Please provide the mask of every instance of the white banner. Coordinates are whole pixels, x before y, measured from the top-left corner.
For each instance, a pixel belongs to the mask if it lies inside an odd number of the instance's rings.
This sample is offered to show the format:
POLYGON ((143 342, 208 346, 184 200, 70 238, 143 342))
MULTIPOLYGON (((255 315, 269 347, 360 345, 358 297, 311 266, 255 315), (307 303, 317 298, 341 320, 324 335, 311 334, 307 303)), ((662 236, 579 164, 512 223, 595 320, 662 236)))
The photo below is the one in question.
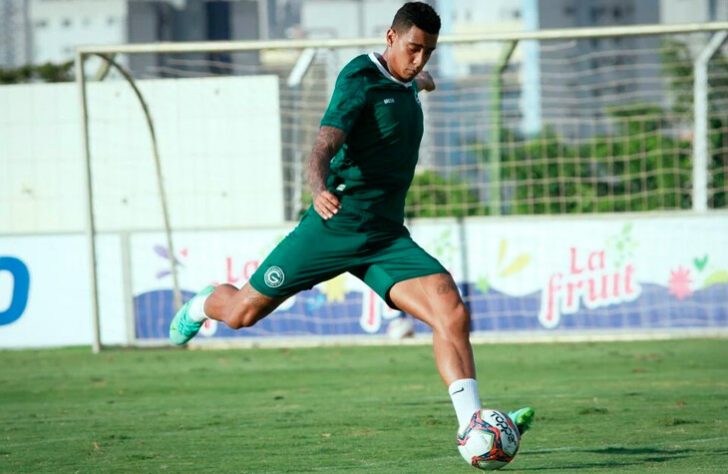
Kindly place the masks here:
MULTIPOLYGON (((91 297, 87 238, 77 235, 52 236, 0 237, 0 348, 42 347, 80 345, 90 345, 92 340, 91 297)), ((119 236, 104 236, 98 239, 100 308, 102 340, 109 344, 123 344, 128 342, 126 313, 130 306, 124 303, 120 241, 119 236)))
MULTIPOLYGON (((548 334, 553 329, 564 331, 633 331, 689 328, 728 329, 728 215, 720 213, 702 216, 682 213, 669 216, 588 218, 521 218, 418 221, 411 226, 412 237, 452 273, 472 314, 472 331, 501 331, 548 334)), ((0 237, 0 348, 91 344, 91 296, 87 245, 84 235, 0 237)), ((138 233, 131 235, 104 235, 98 239, 99 277, 102 341, 106 344, 121 344, 138 340, 165 340, 174 311, 168 250, 162 233, 138 233)), ((404 315, 390 307, 353 275, 344 274, 288 299, 277 311, 251 328, 234 331, 221 324, 207 324, 199 338, 250 338, 270 336, 340 336, 384 334, 393 318, 397 324, 404 315)), ((174 259, 185 299, 209 284, 229 283, 242 287, 270 251, 291 230, 291 226, 236 231, 176 232, 174 259)), ((429 331, 424 324, 416 322, 415 332, 429 331)))

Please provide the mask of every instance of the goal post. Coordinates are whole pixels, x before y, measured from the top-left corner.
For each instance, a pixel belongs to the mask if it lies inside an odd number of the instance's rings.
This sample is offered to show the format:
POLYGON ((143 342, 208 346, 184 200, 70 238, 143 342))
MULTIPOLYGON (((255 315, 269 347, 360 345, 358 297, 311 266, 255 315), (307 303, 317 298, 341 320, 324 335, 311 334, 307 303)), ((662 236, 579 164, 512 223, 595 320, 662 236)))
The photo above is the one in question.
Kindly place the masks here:
MULTIPOLYGON (((451 259, 453 268, 467 267, 468 252, 461 247, 482 216, 610 216, 671 211, 719 211, 726 208, 728 156, 728 51, 725 40, 728 22, 702 24, 625 26, 443 36, 429 66, 438 85, 436 93, 420 95, 426 120, 420 160, 407 202, 406 215, 415 228, 428 218, 443 218, 428 232, 437 234, 438 258, 451 259), (464 218, 466 227, 452 232, 453 220, 464 218)), ((134 44, 78 48, 76 70, 82 72, 86 57, 112 57, 133 76, 134 88, 111 70, 100 83, 77 73, 83 123, 86 205, 95 350, 101 348, 99 280, 105 277, 96 244, 100 235, 117 234, 128 245, 124 279, 131 281, 125 301, 131 308, 135 345, 161 340, 161 329, 175 305, 166 292, 178 270, 190 267, 209 272, 207 282, 242 284, 269 250, 286 233, 311 201, 304 184, 305 161, 339 69, 356 54, 382 48, 382 38, 134 44), (148 104, 150 121, 159 133, 158 181, 154 179, 154 148, 134 87, 148 104), (210 247, 207 255, 221 266, 212 270, 191 248, 192 244, 210 247), (232 254, 230 240, 244 239, 251 248, 244 258, 232 254), (144 67, 135 66, 134 57, 148 57, 144 67), (150 289, 141 300, 136 287, 150 289), (159 321, 147 320, 151 313, 160 313, 159 321), (158 240, 166 227, 168 241, 158 240), (229 55, 224 61, 213 56, 222 53, 229 55)), ((337 282, 290 305, 287 316, 251 335, 271 337, 281 328, 284 335, 348 336, 380 331, 349 307, 326 306, 347 302, 347 290, 358 287, 337 282), (304 316, 318 309, 343 315, 336 322, 323 315, 309 324, 304 316)), ((358 302, 386 319, 390 313, 361 288, 358 302)), ((480 299, 487 301, 492 282, 461 282, 482 288, 480 299)), ((189 297, 195 287, 189 278, 173 291, 189 297)), ((507 250, 499 251, 499 264, 505 265, 507 250)), ((468 300, 471 310, 481 303, 468 300)))

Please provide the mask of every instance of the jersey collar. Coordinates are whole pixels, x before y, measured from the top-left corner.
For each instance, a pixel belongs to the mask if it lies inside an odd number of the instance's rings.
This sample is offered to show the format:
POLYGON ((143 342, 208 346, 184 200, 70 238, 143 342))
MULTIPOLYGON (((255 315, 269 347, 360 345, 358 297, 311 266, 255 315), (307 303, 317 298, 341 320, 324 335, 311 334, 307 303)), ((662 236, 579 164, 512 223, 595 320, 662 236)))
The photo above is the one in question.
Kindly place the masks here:
POLYGON ((397 79, 386 69, 384 67, 379 60, 376 53, 370 52, 368 56, 378 69, 384 76, 392 81, 405 87, 412 87, 412 81, 408 82, 403 82, 397 79))

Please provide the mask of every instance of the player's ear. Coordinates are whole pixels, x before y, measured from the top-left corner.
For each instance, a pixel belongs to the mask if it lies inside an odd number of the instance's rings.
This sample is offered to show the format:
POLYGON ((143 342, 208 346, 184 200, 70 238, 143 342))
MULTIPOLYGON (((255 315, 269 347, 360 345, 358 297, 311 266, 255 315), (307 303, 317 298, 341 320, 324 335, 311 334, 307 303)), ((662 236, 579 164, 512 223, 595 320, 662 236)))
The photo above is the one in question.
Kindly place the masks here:
POLYGON ((396 30, 389 28, 387 31, 386 36, 387 46, 391 48, 392 47, 395 40, 396 40, 397 34, 396 30))

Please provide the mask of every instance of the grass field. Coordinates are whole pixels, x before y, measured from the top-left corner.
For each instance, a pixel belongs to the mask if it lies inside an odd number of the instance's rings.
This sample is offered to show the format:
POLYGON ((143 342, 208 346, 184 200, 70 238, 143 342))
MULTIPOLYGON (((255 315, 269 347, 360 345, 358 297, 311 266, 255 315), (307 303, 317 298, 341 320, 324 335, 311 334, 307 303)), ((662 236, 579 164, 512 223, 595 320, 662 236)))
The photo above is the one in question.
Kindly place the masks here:
MULTIPOLYGON (((218 351, 150 350, 110 351, 94 357, 87 348, 35 351, 0 352, 0 433, 0 471, 5 472, 320 472, 425 473, 477 472, 465 464, 455 448, 455 416, 446 392, 435 371, 429 346, 296 349, 254 349, 218 351)), ((522 440, 521 451, 506 470, 550 472, 600 471, 725 472, 728 468, 728 340, 683 340, 678 341, 475 346, 481 392, 486 406, 508 410, 528 403, 537 409, 536 425, 522 440)))

